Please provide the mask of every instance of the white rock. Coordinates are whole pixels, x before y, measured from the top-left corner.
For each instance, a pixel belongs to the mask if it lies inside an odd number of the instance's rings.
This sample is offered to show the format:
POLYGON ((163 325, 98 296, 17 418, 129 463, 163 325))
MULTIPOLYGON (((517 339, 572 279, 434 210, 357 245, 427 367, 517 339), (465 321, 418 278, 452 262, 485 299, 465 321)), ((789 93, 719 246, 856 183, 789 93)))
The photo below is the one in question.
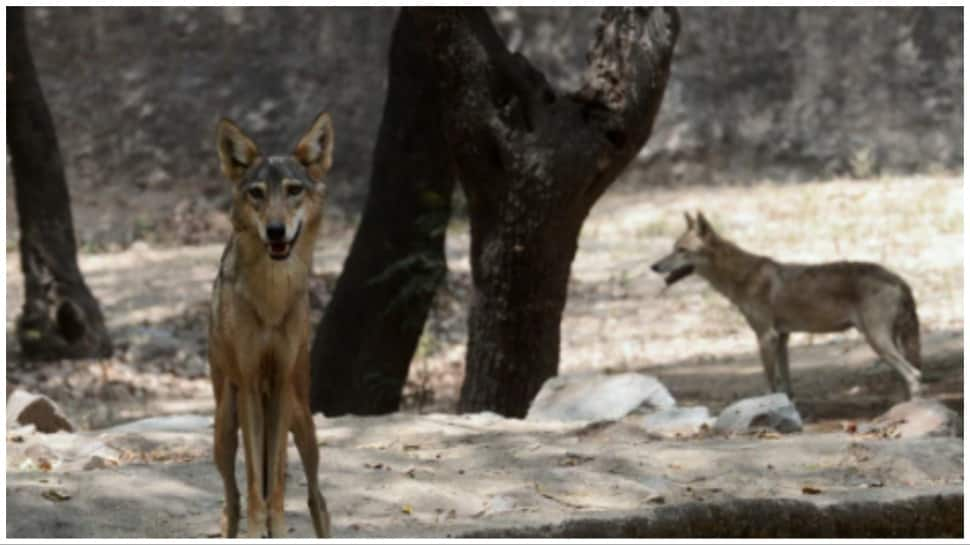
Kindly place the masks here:
POLYGON ((744 399, 736 402, 725 408, 718 417, 714 425, 716 430, 728 432, 741 432, 756 429, 769 429, 782 433, 801 431, 802 427, 802 420, 796 408, 783 392, 763 396, 744 399))
POLYGON ((654 377, 637 373, 626 373, 613 375, 591 374, 566 375, 552 378, 546 381, 530 406, 526 420, 594 421, 619 419, 635 411, 651 411, 675 406, 675 400, 664 386, 654 377))
POLYGON ((907 438, 940 436, 947 437, 957 437, 962 436, 963 427, 961 415, 936 401, 927 399, 914 399, 896 405, 873 421, 870 429, 884 431, 894 437, 907 438))
POLYGON ((67 418, 58 405, 45 396, 31 393, 18 389, 8 395, 6 408, 7 412, 7 428, 9 429, 21 426, 32 425, 39 431, 45 433, 53 433, 59 431, 73 432, 75 427, 67 418))

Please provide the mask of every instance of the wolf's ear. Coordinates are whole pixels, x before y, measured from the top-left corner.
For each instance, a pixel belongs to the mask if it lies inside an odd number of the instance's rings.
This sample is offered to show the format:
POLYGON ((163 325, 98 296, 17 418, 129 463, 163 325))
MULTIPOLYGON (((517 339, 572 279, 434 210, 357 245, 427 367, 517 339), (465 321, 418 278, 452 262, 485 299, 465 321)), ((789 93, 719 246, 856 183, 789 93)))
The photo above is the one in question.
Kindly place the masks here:
POLYGON ((318 116, 309 130, 300 140, 294 152, 294 156, 304 165, 310 178, 316 181, 321 181, 326 173, 330 170, 332 163, 333 131, 331 119, 329 113, 323 112, 318 116))
POLYGON ((702 236, 707 236, 713 233, 714 231, 704 216, 702 212, 698 211, 696 215, 697 220, 698 233, 702 236))
POLYGON ((684 215, 687 225, 688 230, 692 230, 694 228, 695 224, 694 219, 688 214, 690 213, 686 211, 685 210, 684 215))
POLYGON ((230 120, 223 118, 219 123, 217 133, 217 147, 222 173, 232 181, 239 181, 249 167, 253 164, 260 154, 258 149, 252 140, 244 134, 242 130, 230 120))

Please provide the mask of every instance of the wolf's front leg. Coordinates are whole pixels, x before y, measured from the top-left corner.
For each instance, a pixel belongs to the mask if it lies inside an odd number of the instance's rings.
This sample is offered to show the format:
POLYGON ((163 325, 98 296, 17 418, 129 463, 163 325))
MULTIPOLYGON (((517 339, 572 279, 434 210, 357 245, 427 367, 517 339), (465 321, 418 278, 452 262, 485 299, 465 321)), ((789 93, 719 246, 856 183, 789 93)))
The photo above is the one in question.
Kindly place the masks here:
POLYGON ((263 486, 264 478, 264 414, 261 397, 256 384, 242 384, 238 392, 238 403, 244 444, 247 475, 247 536, 252 539, 267 536, 267 520, 263 486))
POLYGON ((778 346, 779 336, 776 330, 771 328, 757 332, 760 357, 762 361, 765 377, 770 393, 778 392, 780 389, 776 376, 777 361, 779 353, 778 346))
POLYGON ((266 402, 266 443, 267 461, 266 466, 268 487, 266 492, 268 501, 270 537, 278 538, 286 536, 287 532, 284 514, 285 480, 287 445, 287 437, 291 415, 289 384, 288 379, 277 379, 266 402))
POLYGON ((784 391, 791 401, 795 401, 791 384, 788 353, 788 349, 789 333, 785 332, 780 332, 776 344, 778 374, 781 383, 780 387, 784 387, 784 391))
POLYGON ((235 475, 235 462, 238 445, 238 426, 236 410, 236 391, 227 381, 217 388, 221 395, 217 395, 217 403, 215 419, 214 446, 214 456, 216 464, 224 484, 224 505, 221 523, 222 536, 226 538, 233 538, 237 536, 240 513, 240 500, 235 475))

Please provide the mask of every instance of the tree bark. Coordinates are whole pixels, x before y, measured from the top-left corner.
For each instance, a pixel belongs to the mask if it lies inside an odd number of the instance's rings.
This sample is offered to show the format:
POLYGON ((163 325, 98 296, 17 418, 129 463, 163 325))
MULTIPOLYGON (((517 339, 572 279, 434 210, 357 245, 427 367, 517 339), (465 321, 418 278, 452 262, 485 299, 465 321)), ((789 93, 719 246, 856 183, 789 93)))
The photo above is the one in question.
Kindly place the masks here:
POLYGON ((566 299, 569 276, 580 230, 590 208, 643 146, 649 136, 666 87, 673 49, 679 30, 679 16, 673 8, 604 8, 589 55, 582 89, 570 95, 558 94, 522 55, 509 53, 484 9, 438 8, 413 10, 414 18, 437 71, 442 103, 444 131, 467 199, 471 224, 471 261, 473 282, 465 379, 458 408, 463 412, 489 410, 521 418, 544 381, 558 373, 560 323, 566 299))
POLYGON ((334 293, 317 330, 311 354, 313 368, 311 406, 327 415, 389 413, 398 409, 409 366, 435 294, 447 272, 444 243, 455 179, 441 128, 438 92, 429 56, 416 36, 409 10, 400 11, 392 36, 387 97, 374 155, 369 193, 362 218, 334 293))
POLYGON ((99 305, 85 283, 76 259, 77 252, 70 206, 70 200, 54 126, 35 71, 26 34, 24 8, 10 6, 7 10, 7 141, 11 160, 20 232, 20 254, 25 283, 25 302, 17 324, 17 336, 25 359, 44 360, 67 358, 106 357, 112 353, 112 346, 99 305))

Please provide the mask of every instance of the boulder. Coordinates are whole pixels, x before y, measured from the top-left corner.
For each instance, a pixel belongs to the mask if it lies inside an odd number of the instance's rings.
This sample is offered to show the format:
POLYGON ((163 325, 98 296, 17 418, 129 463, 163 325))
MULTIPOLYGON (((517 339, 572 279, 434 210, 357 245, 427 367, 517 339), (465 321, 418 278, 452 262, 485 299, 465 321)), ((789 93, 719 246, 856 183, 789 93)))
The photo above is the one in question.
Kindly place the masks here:
POLYGON ((871 425, 859 431, 880 432, 892 437, 905 438, 930 437, 938 436, 943 437, 961 437, 963 429, 962 419, 960 415, 937 401, 928 399, 914 399, 896 405, 874 420, 871 425))
POLYGON ((637 411, 650 412, 675 406, 675 401, 665 386, 652 376, 636 373, 613 374, 615 375, 585 374, 558 376, 546 381, 530 406, 526 420, 588 421, 615 420, 637 411))
POLYGON ((21 427, 11 436, 8 432, 6 470, 26 471, 55 472, 62 473, 103 466, 109 467, 118 463, 119 452, 92 435, 84 432, 70 433, 63 431, 45 434, 34 431, 32 427, 21 427))
POLYGON ((732 404, 725 408, 718 417, 714 425, 716 430, 726 432, 743 432, 758 429, 769 429, 782 433, 800 432, 802 428, 802 420, 797 410, 785 393, 777 393, 763 396, 743 399, 732 404))
POLYGON ((641 421, 641 428, 650 433, 662 435, 695 435, 706 427, 712 427, 716 419, 710 415, 709 408, 702 406, 693 407, 674 407, 661 410, 645 416, 641 421))
POLYGON ((21 426, 33 425, 37 431, 45 433, 53 433, 59 431, 73 432, 75 427, 68 419, 58 405, 44 395, 30 393, 20 389, 16 389, 8 395, 6 408, 7 412, 7 428, 9 429, 21 426))

